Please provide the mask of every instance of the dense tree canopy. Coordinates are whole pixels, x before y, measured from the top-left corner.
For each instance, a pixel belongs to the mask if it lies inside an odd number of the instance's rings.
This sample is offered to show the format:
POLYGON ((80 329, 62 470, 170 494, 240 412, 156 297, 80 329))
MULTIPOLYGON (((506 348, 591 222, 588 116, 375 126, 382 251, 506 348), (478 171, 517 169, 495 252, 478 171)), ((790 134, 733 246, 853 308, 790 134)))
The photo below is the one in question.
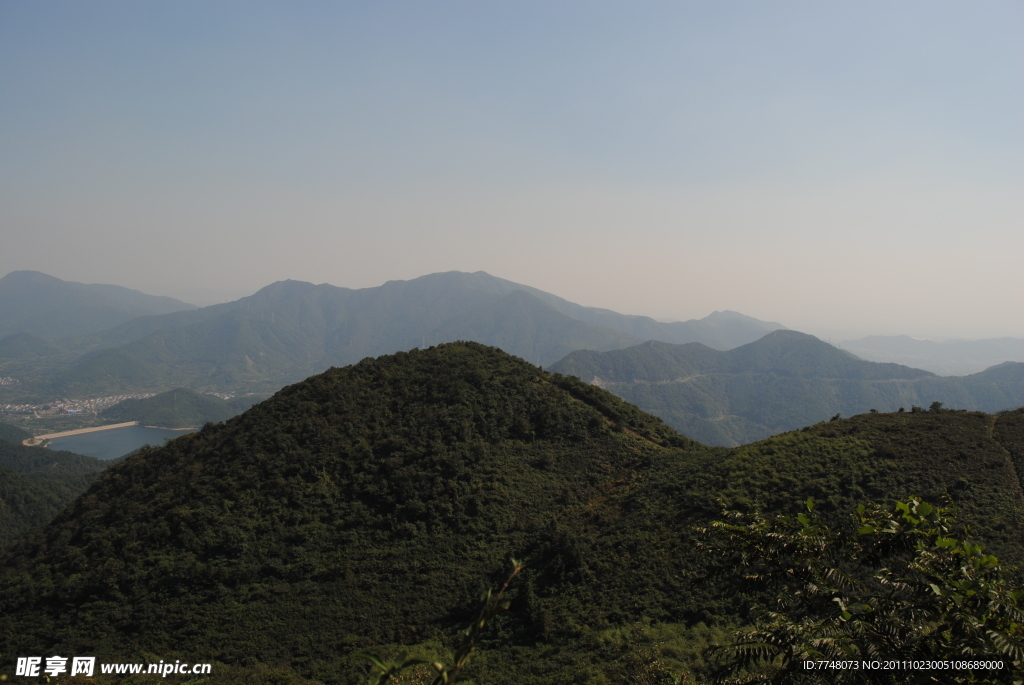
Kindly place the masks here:
POLYGON ((474 682, 532 684, 619 682, 630 673, 712 673, 705 647, 758 618, 752 607, 770 602, 771 588, 740 587, 697 547, 698 533, 720 514, 722 500, 733 510, 787 512, 810 496, 821 504, 814 510, 829 527, 859 502, 889 502, 916 493, 936 502, 948 491, 973 533, 1007 564, 1021 561, 1024 505, 1017 465, 1024 457, 1024 413, 988 414, 955 412, 881 413, 828 422, 736 449, 706 448, 598 387, 540 369, 493 348, 463 342, 363 361, 292 385, 246 413, 115 464, 78 500, 43 529, 11 544, 0 559, 0 638, 11 654, 90 654, 123 661, 150 655, 216 662, 223 675, 239 669, 335 683, 365 682, 369 666, 352 653, 375 647, 385 662, 401 652, 450 665, 459 646, 457 632, 477 613, 479 592, 501 583, 511 556, 527 564, 508 590, 509 610, 494 617, 463 677, 474 682))
POLYGON ((948 511, 915 497, 888 507, 859 505, 855 516, 843 526, 832 526, 815 516, 813 500, 807 501, 807 511, 794 516, 733 513, 707 530, 713 542, 710 547, 742 583, 771 593, 771 600, 759 609, 753 626, 740 632, 731 644, 716 650, 717 680, 724 682, 823 683, 933 682, 937 674, 944 682, 1014 682, 1020 677, 1024 663, 1024 591, 1006 580, 996 557, 962 537, 948 511), (948 666, 868 669, 865 664, 895 660, 948 666), (948 668, 950 662, 987 662, 998 659, 1002 668, 948 668), (844 668, 805 668, 807 663, 842 663, 844 668))

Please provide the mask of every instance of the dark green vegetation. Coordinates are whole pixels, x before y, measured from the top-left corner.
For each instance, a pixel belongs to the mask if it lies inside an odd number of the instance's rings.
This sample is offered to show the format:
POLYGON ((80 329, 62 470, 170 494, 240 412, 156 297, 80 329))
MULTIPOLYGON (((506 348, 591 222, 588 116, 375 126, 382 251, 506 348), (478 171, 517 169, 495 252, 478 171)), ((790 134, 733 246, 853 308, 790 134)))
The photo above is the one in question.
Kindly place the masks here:
POLYGON ((67 282, 35 271, 14 271, 0 279, 0 338, 16 333, 28 333, 51 340, 69 336, 93 333, 122 324, 136 317, 163 314, 196 307, 168 297, 153 296, 118 286, 67 282))
POLYGON ((266 396, 238 397, 224 400, 215 396, 200 394, 185 388, 179 388, 144 399, 128 399, 101 412, 100 416, 107 422, 114 423, 130 421, 137 421, 143 425, 170 428, 198 427, 208 423, 217 423, 228 419, 241 413, 266 396))
POLYGON ((537 364, 547 365, 578 349, 614 350, 651 339, 679 342, 699 341, 724 349, 755 340, 768 331, 781 327, 732 312, 717 312, 699 321, 668 323, 577 305, 545 292, 484 274, 449 272, 357 290, 291 281, 277 282, 242 300, 199 309, 137 318, 104 330, 51 343, 25 338, 0 341, 0 375, 20 379, 20 385, 0 387, 0 397, 46 401, 53 397, 90 397, 128 392, 163 390, 185 386, 201 391, 269 392, 328 368, 354 363, 363 358, 456 340, 472 340, 496 346, 537 364))
MULTIPOLYGON (((452 663, 446 664, 439 661, 414 657, 410 657, 407 651, 400 652, 394 659, 387 662, 376 654, 361 652, 356 654, 356 658, 364 658, 379 669, 371 678, 371 685, 384 685, 404 677, 404 671, 429 666, 435 672, 430 685, 454 685, 459 679, 484 636, 494 618, 500 613, 510 608, 510 601, 503 598, 514 578, 525 568, 521 562, 511 559, 512 572, 496 593, 489 589, 482 598, 482 605, 480 611, 463 631, 463 637, 454 652, 452 663)), ((426 678, 417 678, 421 681, 426 678)))
POLYGON ((571 375, 604 388, 665 421, 679 431, 705 444, 730 446, 742 444, 825 420, 837 414, 847 416, 875 410, 885 412, 942 402, 946 407, 993 412, 1024 405, 1024 363, 1006 363, 967 377, 943 378, 922 370, 893 364, 865 362, 810 335, 788 331, 775 331, 757 341, 723 353, 699 344, 675 345, 653 342, 611 352, 576 351, 551 367, 553 371, 571 375))
POLYGON ((720 554, 720 568, 754 590, 771 589, 770 604, 758 610, 755 627, 738 633, 733 643, 711 651, 718 681, 732 682, 738 675, 744 682, 857 683, 904 683, 965 682, 1019 683, 1019 662, 1024 662, 1024 591, 1008 583, 995 556, 962 539, 950 511, 914 497, 891 508, 858 506, 856 515, 843 526, 832 526, 815 516, 813 500, 807 500, 807 511, 794 516, 733 513, 729 521, 712 523, 710 552, 720 554), (844 662, 856 665, 893 658, 934 664, 948 660, 1003 661, 1003 666, 966 667, 940 673, 938 669, 803 669, 804 663, 844 662))
POLYGON ((710 564, 695 532, 729 508, 790 512, 811 496, 824 519, 847 513, 862 501, 890 502, 914 493, 936 503, 949 494, 976 536, 1011 569, 1024 562, 1024 496, 1019 475, 1024 467, 1024 411, 990 414, 943 411, 867 415, 822 424, 733 450, 698 445, 600 388, 539 369, 494 349, 466 342, 368 360, 292 385, 244 414, 111 466, 85 495, 46 527, 12 544, 0 562, 0 639, 8 654, 92 654, 121 661, 142 654, 281 669, 326 682, 364 682, 368 667, 352 653, 379 646, 387 659, 410 645, 412 654, 452 664, 453 634, 474 615, 481 590, 500 584, 512 556, 528 565, 507 593, 511 608, 497 617, 465 677, 481 683, 608 683, 660 663, 674 671, 706 672, 703 647, 751 619, 755 595, 731 592, 736 582, 710 564))
POLYGON ((31 435, 15 427, 0 423, 0 548, 32 528, 45 525, 88 487, 107 463, 100 460, 64 451, 54 451, 40 447, 26 447, 19 443, 31 435))
POLYGON ((31 433, 15 426, 5 423, 0 423, 0 442, 8 442, 18 444, 29 438, 33 437, 31 433))

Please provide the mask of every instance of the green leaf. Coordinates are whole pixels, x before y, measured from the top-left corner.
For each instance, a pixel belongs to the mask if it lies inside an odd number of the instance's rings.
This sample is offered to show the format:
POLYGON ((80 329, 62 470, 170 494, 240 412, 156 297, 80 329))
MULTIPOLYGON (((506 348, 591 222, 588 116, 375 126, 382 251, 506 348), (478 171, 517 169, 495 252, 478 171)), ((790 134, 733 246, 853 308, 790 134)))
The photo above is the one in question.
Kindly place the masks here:
POLYGON ((382 660, 378 657, 372 654, 363 652, 357 652, 353 654, 354 657, 359 658, 365 659, 370 661, 376 666, 382 670, 386 671, 387 667, 382 660))

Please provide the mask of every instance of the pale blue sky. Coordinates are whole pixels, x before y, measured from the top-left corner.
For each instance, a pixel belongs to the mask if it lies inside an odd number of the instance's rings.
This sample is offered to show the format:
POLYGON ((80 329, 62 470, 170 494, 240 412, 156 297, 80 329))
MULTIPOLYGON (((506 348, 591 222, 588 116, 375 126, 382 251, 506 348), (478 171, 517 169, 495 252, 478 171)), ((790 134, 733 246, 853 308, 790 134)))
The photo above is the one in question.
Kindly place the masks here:
POLYGON ((964 336, 1024 335, 1024 5, 1018 2, 554 2, 308 3, 196 2, 0 2, 0 272, 33 268, 70 280, 114 283, 206 304, 240 296, 283 277, 358 288, 443 270, 483 270, 587 304, 651 316, 689 318, 728 308, 807 330, 964 336))

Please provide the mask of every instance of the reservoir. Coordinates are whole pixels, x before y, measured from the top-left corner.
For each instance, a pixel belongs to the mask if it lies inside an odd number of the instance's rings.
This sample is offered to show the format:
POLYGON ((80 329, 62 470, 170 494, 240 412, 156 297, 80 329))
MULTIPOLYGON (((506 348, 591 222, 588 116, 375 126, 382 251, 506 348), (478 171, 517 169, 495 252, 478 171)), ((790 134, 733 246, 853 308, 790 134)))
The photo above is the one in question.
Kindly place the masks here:
POLYGON ((166 439, 172 439, 195 431, 195 429, 183 429, 177 430, 147 427, 139 425, 135 425, 51 439, 48 444, 49 449, 65 450, 106 460, 117 458, 147 444, 161 447, 166 439))

